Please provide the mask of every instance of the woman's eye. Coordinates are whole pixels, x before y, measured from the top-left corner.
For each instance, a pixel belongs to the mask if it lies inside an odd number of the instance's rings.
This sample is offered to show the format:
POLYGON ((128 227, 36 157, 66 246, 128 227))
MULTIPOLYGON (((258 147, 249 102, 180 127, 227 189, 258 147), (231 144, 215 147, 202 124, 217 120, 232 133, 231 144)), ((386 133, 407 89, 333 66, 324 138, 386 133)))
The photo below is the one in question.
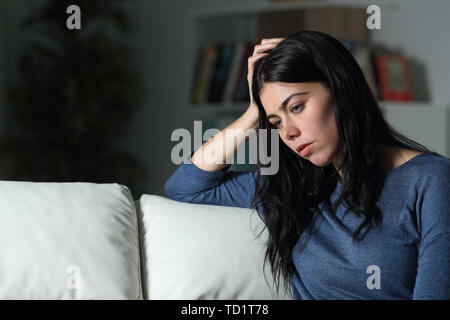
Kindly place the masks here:
MULTIPOLYGON (((300 108, 304 106, 304 103, 297 105, 291 108, 291 112, 298 112, 300 108)), ((275 128, 279 128, 279 127, 281 123, 281 121, 277 121, 272 124, 275 128)))
POLYGON ((295 112, 299 110, 304 104, 300 104, 295 106, 291 109, 291 112, 295 112))

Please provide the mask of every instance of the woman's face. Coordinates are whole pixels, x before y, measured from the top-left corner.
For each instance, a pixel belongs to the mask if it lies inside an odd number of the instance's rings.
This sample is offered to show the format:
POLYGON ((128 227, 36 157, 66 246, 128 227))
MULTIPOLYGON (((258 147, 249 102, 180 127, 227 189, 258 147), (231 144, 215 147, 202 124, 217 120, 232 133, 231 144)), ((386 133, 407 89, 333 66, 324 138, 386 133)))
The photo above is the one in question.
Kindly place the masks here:
POLYGON ((332 105, 332 97, 329 89, 318 82, 296 83, 271 82, 265 83, 260 93, 260 99, 269 121, 279 130, 280 137, 285 144, 295 152, 315 165, 320 167, 329 165, 331 162, 337 167, 339 156, 339 137, 332 105), (312 143, 301 151, 299 149, 300 145, 312 143))

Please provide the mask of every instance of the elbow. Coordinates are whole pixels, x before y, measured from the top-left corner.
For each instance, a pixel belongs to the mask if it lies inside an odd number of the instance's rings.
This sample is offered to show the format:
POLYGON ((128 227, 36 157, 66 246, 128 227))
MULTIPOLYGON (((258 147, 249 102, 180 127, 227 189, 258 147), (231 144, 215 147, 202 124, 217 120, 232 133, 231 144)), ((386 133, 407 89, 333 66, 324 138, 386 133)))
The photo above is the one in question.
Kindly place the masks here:
POLYGON ((172 179, 170 179, 165 183, 164 187, 164 191, 166 195, 169 199, 184 202, 189 201, 185 199, 187 198, 186 197, 177 185, 179 186, 180 185, 172 181, 172 179))
POLYGON ((176 198, 175 187, 173 183, 171 183, 171 179, 170 179, 165 183, 164 187, 164 191, 167 197, 173 200, 177 200, 176 198))
POLYGON ((182 188, 179 187, 179 183, 173 183, 170 179, 165 183, 164 187, 164 191, 166 195, 169 199, 181 202, 185 202, 192 203, 195 201, 197 194, 188 193, 187 191, 182 188))

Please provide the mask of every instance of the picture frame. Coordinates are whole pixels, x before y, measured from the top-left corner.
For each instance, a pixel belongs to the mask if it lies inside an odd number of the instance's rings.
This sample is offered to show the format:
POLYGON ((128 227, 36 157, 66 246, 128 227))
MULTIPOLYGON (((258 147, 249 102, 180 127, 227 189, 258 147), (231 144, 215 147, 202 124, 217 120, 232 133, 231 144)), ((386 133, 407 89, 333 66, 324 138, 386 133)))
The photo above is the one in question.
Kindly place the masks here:
POLYGON ((412 101, 412 95, 410 71, 409 65, 407 59, 402 55, 394 55, 390 54, 388 55, 380 55, 376 57, 376 66, 380 97, 381 100, 390 101, 412 101))

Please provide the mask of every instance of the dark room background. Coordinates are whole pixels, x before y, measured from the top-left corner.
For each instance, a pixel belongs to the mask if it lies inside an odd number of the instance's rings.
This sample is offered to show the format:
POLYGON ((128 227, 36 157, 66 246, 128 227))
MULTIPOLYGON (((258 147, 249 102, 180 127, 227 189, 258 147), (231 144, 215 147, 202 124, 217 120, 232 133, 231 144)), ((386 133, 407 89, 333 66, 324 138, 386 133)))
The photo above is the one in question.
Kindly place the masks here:
MULTIPOLYGON (((0 180, 117 182, 128 186, 136 199, 143 193, 164 195, 163 184, 177 167, 171 160, 171 150, 175 143, 170 138, 173 131, 179 127, 193 131, 193 120, 202 120, 214 126, 223 127, 241 115, 243 108, 226 112, 205 108, 192 108, 188 96, 197 56, 191 45, 199 43, 198 35, 191 32, 202 27, 202 17, 222 16, 224 22, 215 26, 218 40, 231 28, 226 22, 252 17, 251 12, 277 5, 266 0, 241 1, 233 0, 126 0, 90 1, 0 0, 0 128, 1 140, 0 163, 0 180), (66 7, 75 3, 81 7, 81 30, 68 30, 66 26, 66 7)), ((447 59, 450 55, 450 2, 446 0, 367 1, 336 0, 332 1, 309 0, 296 2, 316 2, 344 6, 378 4, 382 10, 381 29, 368 32, 369 43, 404 54, 410 62, 415 100, 400 106, 394 103, 391 115, 403 132, 441 153, 450 157, 450 113, 446 111, 450 103, 450 64, 447 59), (404 115, 395 112, 397 107, 412 111, 404 115)), ((392 104, 386 103, 384 108, 389 109, 392 104)))

